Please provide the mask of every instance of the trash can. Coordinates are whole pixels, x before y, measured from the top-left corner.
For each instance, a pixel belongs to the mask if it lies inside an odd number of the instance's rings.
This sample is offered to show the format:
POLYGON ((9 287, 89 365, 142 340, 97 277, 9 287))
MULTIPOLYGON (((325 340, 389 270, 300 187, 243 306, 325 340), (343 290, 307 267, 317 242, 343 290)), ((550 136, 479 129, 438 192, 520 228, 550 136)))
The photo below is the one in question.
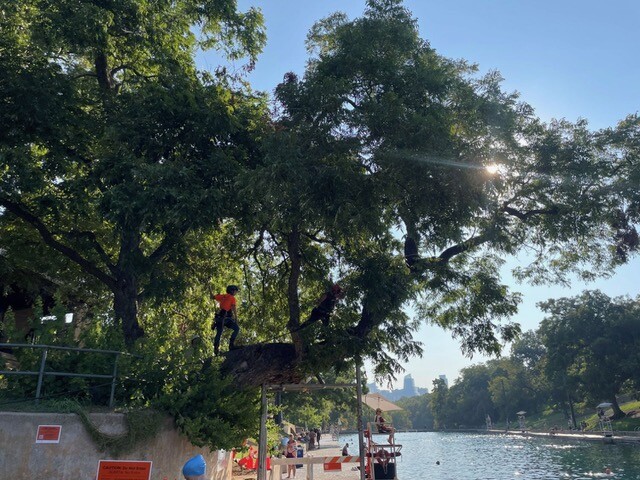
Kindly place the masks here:
MULTIPOLYGON (((304 455, 304 450, 302 446, 298 446, 297 449, 297 458, 302 458, 304 455)), ((296 464, 296 468, 302 468, 303 466, 303 464, 296 464)))

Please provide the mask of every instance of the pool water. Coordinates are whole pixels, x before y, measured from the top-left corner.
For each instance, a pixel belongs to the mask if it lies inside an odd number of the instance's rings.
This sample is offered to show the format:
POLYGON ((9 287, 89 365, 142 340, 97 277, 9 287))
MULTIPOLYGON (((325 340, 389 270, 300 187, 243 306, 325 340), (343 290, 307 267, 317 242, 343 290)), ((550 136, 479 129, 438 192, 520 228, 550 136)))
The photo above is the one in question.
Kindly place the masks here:
POLYGON ((595 478, 640 480, 640 446, 636 445, 562 440, 511 435, 426 432, 396 433, 396 442, 402 445, 402 454, 397 463, 398 480, 502 480, 513 479, 524 480, 531 479, 539 480, 580 479, 591 480, 595 478), (613 472, 607 475, 604 468, 608 468, 613 472))

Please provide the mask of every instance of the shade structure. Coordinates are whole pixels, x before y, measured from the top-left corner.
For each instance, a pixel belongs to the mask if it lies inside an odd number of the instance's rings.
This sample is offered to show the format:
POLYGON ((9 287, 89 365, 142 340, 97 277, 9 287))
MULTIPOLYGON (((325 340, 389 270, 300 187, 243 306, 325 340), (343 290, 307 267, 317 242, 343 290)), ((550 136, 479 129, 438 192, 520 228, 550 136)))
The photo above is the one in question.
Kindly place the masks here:
POLYGON ((612 403, 606 402, 602 402, 604 403, 600 403, 596 408, 608 408, 612 406, 612 403))
POLYGON ((362 396, 362 402, 373 409, 379 408, 383 411, 390 411, 403 410, 402 408, 388 400, 381 395, 377 393, 370 393, 362 396))

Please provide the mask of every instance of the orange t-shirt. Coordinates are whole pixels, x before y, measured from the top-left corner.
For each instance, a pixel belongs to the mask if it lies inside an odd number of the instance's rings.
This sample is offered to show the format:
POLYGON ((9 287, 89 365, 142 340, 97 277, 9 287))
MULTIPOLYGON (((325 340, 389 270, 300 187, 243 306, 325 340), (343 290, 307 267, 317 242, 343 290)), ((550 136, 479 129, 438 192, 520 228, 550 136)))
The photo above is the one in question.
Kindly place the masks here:
POLYGON ((214 296, 215 300, 219 302, 220 308, 223 310, 228 311, 232 310, 232 308, 236 306, 236 300, 234 296, 230 294, 218 294, 214 296))

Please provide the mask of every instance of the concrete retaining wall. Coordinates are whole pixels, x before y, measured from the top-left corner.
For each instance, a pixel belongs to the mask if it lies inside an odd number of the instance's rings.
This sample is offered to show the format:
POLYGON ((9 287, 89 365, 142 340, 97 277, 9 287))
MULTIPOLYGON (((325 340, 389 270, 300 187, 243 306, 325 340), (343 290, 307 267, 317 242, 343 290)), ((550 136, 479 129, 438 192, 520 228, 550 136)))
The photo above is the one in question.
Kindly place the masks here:
MULTIPOLYGON (((139 445, 135 451, 116 457, 98 450, 78 416, 74 414, 28 413, 0 412, 0 477, 15 480, 95 480, 99 460, 140 460, 152 462, 150 480, 182 480, 181 469, 187 460, 197 454, 202 454, 207 462, 207 480, 230 480, 232 464, 230 452, 208 450, 195 447, 174 428, 172 420, 167 418, 157 436, 143 444, 139 445), (36 444, 38 425, 61 425, 60 443, 36 444)), ((90 419, 101 432, 112 435, 122 434, 126 432, 123 414, 91 414, 90 419)))

